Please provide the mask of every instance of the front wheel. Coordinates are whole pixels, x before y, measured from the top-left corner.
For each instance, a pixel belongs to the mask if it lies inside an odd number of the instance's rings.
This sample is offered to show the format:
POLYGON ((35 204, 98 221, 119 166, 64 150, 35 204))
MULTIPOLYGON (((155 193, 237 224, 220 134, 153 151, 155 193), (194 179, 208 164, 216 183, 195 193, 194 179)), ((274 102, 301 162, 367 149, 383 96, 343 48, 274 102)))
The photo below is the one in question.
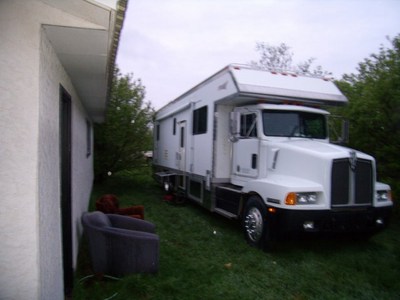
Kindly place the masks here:
POLYGON ((267 211, 266 207, 258 196, 252 195, 248 200, 245 206, 244 212, 242 220, 245 237, 246 241, 252 246, 260 248, 264 250, 270 250, 272 246, 273 241, 272 237, 271 228, 267 219, 267 211))

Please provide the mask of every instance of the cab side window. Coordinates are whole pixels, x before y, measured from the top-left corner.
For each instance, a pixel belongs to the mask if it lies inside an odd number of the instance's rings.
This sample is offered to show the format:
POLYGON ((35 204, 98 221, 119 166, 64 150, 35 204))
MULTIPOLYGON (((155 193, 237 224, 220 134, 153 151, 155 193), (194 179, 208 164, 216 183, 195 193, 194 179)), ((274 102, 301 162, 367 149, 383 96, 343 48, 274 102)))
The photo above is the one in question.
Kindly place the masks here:
POLYGON ((240 126, 240 136, 243 137, 257 137, 257 117, 255 113, 250 113, 248 114, 243 114, 241 115, 240 126))

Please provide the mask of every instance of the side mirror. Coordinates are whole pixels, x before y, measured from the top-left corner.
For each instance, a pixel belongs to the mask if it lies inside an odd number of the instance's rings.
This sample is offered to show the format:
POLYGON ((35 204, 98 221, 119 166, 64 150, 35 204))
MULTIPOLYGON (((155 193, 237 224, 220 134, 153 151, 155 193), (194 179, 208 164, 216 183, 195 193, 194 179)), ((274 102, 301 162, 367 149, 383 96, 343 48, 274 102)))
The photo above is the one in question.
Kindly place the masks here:
POLYGON ((349 121, 347 119, 343 119, 342 122, 342 135, 341 137, 342 143, 347 144, 349 143, 349 121))
POLYGON ((349 121, 343 117, 335 115, 333 115, 329 117, 329 124, 330 140, 333 144, 344 145, 348 143, 349 141, 349 121))

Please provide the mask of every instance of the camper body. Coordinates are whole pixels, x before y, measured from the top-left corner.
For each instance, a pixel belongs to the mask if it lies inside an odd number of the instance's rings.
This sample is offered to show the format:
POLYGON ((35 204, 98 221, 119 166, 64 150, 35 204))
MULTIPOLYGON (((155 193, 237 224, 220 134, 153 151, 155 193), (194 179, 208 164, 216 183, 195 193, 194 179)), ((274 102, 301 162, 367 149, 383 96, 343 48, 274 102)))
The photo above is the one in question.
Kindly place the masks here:
POLYGON ((336 231, 372 233, 386 226, 390 215, 392 204, 389 186, 376 181, 376 168, 374 158, 358 151, 330 143, 327 122, 330 114, 317 106, 346 104, 347 99, 330 80, 264 71, 241 65, 229 65, 167 105, 156 113, 153 161, 156 179, 172 194, 190 199, 208 209, 227 217, 241 219, 246 239, 250 244, 263 247, 287 231, 336 231))

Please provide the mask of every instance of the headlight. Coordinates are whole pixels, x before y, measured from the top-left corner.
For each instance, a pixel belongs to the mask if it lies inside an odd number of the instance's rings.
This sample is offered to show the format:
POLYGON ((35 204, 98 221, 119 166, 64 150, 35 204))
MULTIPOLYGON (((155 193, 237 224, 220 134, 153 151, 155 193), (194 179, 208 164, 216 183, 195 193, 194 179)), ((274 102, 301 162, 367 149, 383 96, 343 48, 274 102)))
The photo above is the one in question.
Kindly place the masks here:
POLYGON ((383 190, 381 191, 377 191, 376 194, 376 198, 378 202, 382 202, 391 201, 391 192, 387 190, 383 190))
POLYGON ((300 193, 295 193, 293 192, 288 194, 285 200, 285 204, 288 205, 299 205, 316 204, 318 199, 317 195, 318 194, 314 192, 300 193))
POLYGON ((316 193, 297 193, 297 203, 300 204, 315 204, 317 201, 317 197, 316 193))

